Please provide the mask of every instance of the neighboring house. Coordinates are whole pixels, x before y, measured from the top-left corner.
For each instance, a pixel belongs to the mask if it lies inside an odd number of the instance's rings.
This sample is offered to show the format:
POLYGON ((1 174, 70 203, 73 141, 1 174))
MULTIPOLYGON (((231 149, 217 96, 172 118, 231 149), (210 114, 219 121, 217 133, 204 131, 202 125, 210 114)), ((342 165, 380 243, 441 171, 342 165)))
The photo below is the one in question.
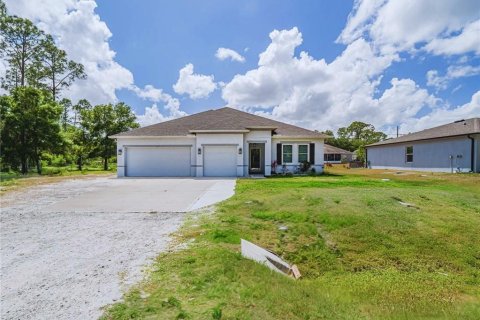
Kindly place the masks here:
POLYGON ((456 121, 448 124, 405 135, 404 136, 375 143, 367 146, 367 164, 370 168, 387 169, 401 169, 444 172, 480 172, 480 118, 472 118, 472 119, 456 121))
POLYGON ((355 159, 355 153, 346 150, 333 146, 326 144, 324 146, 324 162, 327 163, 331 163, 335 164, 345 162, 349 162, 355 159))
POLYGON ((324 139, 329 137, 320 133, 226 107, 215 110, 211 110, 117 134, 111 137, 117 140, 117 152, 118 176, 158 176, 194 176, 198 177, 207 176, 211 177, 226 176, 248 176, 252 174, 270 175, 274 169, 277 173, 286 170, 293 172, 305 161, 310 162, 317 173, 323 171, 323 157, 324 139), (276 167, 272 169, 274 162, 276 167))

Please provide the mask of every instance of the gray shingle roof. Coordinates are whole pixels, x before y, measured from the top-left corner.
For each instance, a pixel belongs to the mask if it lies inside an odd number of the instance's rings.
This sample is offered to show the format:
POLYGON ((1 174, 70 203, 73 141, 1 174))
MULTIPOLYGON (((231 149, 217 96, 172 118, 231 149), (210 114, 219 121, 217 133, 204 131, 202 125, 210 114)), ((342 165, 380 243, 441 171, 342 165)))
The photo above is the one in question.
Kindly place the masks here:
POLYGON ((347 150, 342 149, 337 147, 326 144, 324 144, 324 153, 327 154, 352 154, 354 153, 347 150))
POLYGON ((372 144, 367 146, 377 146, 391 144, 414 141, 449 137, 454 136, 468 135, 469 134, 480 133, 480 118, 471 118, 471 119, 455 121, 455 122, 420 131, 418 132, 412 133, 396 138, 390 139, 372 144))
POLYGON ((124 132, 111 136, 114 138, 118 137, 153 136, 186 136, 197 130, 213 130, 220 131, 245 130, 266 127, 275 131, 276 136, 295 137, 328 138, 328 136, 324 134, 266 118, 255 115, 228 107, 202 112, 188 116, 124 132))

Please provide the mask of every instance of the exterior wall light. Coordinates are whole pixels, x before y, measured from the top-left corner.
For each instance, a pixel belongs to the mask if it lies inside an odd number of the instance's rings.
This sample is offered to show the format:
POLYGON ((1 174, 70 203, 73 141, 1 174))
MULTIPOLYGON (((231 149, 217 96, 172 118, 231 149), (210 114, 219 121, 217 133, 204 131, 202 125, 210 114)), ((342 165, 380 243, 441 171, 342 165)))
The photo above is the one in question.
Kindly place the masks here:
POLYGON ((239 148, 238 150, 238 154, 241 155, 242 153, 242 148, 239 148))
POLYGON ((202 150, 201 147, 199 147, 197 152, 199 156, 200 155, 202 154, 202 150))
POLYGON ((118 154, 120 157, 122 155, 123 151, 122 149, 118 149, 117 155, 118 154))

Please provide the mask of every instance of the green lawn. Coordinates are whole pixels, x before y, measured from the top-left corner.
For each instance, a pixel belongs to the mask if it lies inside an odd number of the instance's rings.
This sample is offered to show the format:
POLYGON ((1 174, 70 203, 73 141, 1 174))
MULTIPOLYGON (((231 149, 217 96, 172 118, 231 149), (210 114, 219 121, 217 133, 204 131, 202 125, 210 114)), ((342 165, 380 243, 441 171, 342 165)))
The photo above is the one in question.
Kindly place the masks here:
POLYGON ((152 267, 147 279, 125 295, 125 300, 108 308, 103 318, 110 319, 146 318, 151 319, 446 319, 480 319, 480 175, 416 174, 401 175, 377 171, 334 169, 334 173, 316 177, 274 178, 259 180, 238 180, 235 196, 219 205, 215 213, 205 213, 199 218, 192 217, 177 235, 177 241, 190 241, 188 248, 160 255, 152 267), (289 262, 297 264, 304 278, 296 281, 240 257, 239 238, 244 238, 276 252, 289 262), (413 203, 416 207, 403 207, 398 201, 413 203), (289 226, 287 231, 277 230, 280 225, 289 226))

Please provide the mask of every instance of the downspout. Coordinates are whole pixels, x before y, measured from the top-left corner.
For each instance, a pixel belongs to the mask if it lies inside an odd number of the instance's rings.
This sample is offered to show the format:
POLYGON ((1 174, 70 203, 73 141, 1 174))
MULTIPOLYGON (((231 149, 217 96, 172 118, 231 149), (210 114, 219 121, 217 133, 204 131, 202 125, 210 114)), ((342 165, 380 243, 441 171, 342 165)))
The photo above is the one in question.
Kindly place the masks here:
POLYGON ((467 139, 468 137, 471 141, 471 171, 472 173, 475 172, 474 163, 474 158, 475 160, 474 153, 475 149, 474 144, 475 146, 475 142, 474 138, 469 135, 467 135, 467 139))

